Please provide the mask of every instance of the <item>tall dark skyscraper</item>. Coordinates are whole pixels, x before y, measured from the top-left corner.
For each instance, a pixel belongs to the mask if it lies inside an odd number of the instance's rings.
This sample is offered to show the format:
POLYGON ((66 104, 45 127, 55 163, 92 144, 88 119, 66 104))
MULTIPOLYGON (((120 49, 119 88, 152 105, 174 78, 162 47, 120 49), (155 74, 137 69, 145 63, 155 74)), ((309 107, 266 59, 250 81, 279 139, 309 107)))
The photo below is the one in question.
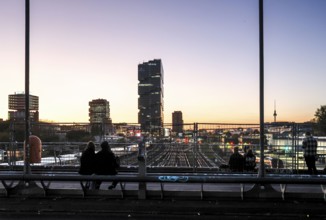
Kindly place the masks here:
POLYGON ((183 121, 182 112, 180 111, 174 111, 172 114, 172 131, 178 133, 183 133, 183 121))
POLYGON ((157 134, 162 132, 164 120, 163 109, 164 111, 163 94, 163 78, 164 74, 162 62, 160 59, 154 59, 154 60, 142 63, 138 65, 138 96, 139 94, 138 103, 138 107, 139 111, 138 116, 138 121, 141 125, 142 132, 148 132, 152 134, 157 134))

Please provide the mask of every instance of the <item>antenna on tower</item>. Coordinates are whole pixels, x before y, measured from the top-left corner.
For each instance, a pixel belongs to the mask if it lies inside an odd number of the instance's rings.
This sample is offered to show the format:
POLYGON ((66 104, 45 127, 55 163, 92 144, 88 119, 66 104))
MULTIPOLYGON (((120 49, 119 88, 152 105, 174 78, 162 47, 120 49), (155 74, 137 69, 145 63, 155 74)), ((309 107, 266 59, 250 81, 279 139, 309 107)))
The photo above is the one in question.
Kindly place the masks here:
POLYGON ((273 113, 274 119, 274 124, 276 121, 277 114, 276 111, 276 102, 274 99, 274 115, 273 113))

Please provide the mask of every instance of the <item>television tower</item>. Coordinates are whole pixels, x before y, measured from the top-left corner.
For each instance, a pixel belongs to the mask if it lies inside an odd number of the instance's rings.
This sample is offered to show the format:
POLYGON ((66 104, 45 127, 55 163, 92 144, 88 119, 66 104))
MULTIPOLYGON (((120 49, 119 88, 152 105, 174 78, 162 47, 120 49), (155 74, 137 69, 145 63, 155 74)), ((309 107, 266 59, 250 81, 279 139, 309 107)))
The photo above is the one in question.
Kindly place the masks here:
POLYGON ((276 102, 274 99, 274 115, 273 113, 274 119, 274 124, 276 121, 277 114, 276 111, 276 102))

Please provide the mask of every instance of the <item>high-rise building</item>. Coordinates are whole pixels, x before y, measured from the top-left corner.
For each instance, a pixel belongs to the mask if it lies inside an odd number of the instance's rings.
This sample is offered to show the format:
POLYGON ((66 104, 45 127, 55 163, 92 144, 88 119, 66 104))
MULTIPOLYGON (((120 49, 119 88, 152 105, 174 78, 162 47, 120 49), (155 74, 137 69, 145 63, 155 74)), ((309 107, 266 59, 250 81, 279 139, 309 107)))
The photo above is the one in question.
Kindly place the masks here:
POLYGON ((148 132, 152 134, 157 134, 162 133, 164 118, 163 112, 164 108, 163 97, 163 78, 164 74, 162 62, 160 59, 155 59, 150 61, 138 65, 138 96, 139 94, 138 103, 138 110, 139 108, 138 117, 138 121, 141 125, 141 130, 144 132, 148 132))
POLYGON ((178 133, 183 133, 183 119, 182 112, 180 111, 174 111, 172 114, 172 131, 178 133))
POLYGON ((110 105, 108 101, 104 99, 96 99, 89 102, 89 120, 91 125, 92 131, 93 134, 97 134, 104 135, 110 133, 112 128, 112 121, 110 117, 110 105))
MULTIPOLYGON (((9 120, 22 121, 26 120, 25 119, 25 93, 16 93, 8 96, 8 109, 9 107, 8 116, 9 120)), ((38 122, 39 120, 39 96, 29 95, 29 101, 30 121, 33 122, 38 122)))

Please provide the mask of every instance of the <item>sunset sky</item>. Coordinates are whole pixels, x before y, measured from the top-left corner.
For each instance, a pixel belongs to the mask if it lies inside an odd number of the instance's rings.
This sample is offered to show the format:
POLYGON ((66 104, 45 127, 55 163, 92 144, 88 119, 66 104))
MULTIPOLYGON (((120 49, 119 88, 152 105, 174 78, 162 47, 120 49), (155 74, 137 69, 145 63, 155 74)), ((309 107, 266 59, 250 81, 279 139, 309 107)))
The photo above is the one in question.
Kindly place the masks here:
MULTIPOLYGON (((98 98, 107 99, 110 103, 112 121, 137 123, 138 103, 138 91, 137 67, 139 63, 155 59, 162 59, 164 71, 164 123, 171 123, 172 111, 183 111, 184 122, 212 122, 259 123, 259 33, 258 0, 30 0, 30 26, 30 94, 39 96, 39 105, 40 119, 58 122, 88 122, 88 102, 98 98)), ((326 103, 326 0, 264 0, 265 54, 265 122, 273 121, 274 101, 275 99, 279 121, 305 122, 312 119, 316 110, 326 103)), ((24 91, 25 66, 24 62, 25 50, 25 0, 0 0, 0 118, 7 119, 8 111, 8 95, 24 91)))

